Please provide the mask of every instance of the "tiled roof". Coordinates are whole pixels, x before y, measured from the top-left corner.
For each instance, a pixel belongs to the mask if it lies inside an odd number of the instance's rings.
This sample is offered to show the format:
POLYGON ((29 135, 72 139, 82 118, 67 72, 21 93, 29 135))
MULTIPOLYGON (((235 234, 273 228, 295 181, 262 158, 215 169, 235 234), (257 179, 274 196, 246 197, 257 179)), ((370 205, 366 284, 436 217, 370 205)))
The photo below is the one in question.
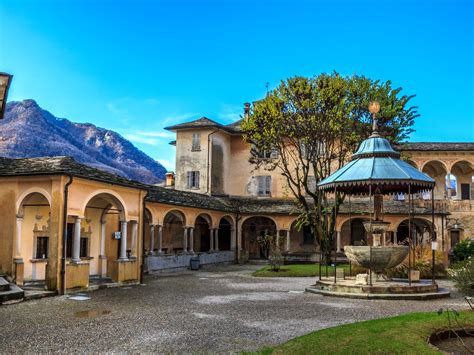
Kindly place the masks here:
MULTIPOLYGON (((20 159, 0 158, 0 176, 21 176, 44 175, 67 175, 149 191, 147 202, 153 202, 221 211, 232 213, 255 214, 298 214, 296 200, 289 198, 284 199, 270 198, 263 199, 252 197, 219 197, 185 191, 176 190, 137 182, 91 167, 76 162, 73 158, 61 156, 58 157, 24 158, 20 159)), ((341 207, 341 213, 351 213, 355 215, 369 212, 367 199, 361 198, 353 198, 349 210, 349 204, 347 200, 341 207)), ((391 201, 384 201, 384 212, 388 214, 407 214, 407 201, 391 201)), ((425 207, 415 207, 415 214, 430 214, 429 202, 425 207)))
POLYGON ((159 187, 154 186, 149 189, 150 192, 147 198, 147 202, 152 202, 169 204, 194 207, 228 212, 236 212, 234 207, 227 198, 219 198, 202 194, 159 187))
POLYGON ((95 168, 76 162, 73 158, 64 156, 59 156, 55 157, 24 158, 14 159, 0 157, 0 176, 17 176, 40 175, 69 175, 98 181, 108 183, 126 186, 146 190, 149 185, 127 179, 123 177, 95 168))
POLYGON ((395 150, 406 151, 474 151, 474 142, 408 142, 406 143, 402 143, 395 146, 395 150))
POLYGON ((166 127, 164 128, 171 131, 182 130, 180 129, 213 128, 220 129, 229 133, 235 134, 241 132, 240 127, 233 126, 233 124, 229 125, 223 125, 217 122, 206 117, 202 117, 196 120, 175 125, 166 127))

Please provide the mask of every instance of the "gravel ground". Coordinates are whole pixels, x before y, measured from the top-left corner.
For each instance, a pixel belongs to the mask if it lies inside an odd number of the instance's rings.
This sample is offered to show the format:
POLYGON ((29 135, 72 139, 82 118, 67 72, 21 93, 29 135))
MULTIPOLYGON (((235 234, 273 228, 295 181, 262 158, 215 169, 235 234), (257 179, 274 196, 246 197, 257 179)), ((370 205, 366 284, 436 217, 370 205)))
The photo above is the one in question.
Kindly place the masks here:
MULTIPOLYGON (((76 352, 93 351, 186 352, 228 352, 257 349, 281 343, 291 338, 316 330, 341 324, 417 311, 433 311, 446 306, 457 309, 467 309, 467 304, 456 292, 448 299, 425 301, 405 301, 357 300, 325 297, 303 292, 304 288, 314 282, 314 278, 254 278, 249 274, 259 266, 234 265, 210 268, 197 272, 186 272, 146 277, 146 285, 99 290, 86 294, 92 299, 84 301, 71 300, 66 297, 55 297, 0 307, 0 352, 76 352)), ((446 282, 442 282, 443 288, 450 285, 446 282)))

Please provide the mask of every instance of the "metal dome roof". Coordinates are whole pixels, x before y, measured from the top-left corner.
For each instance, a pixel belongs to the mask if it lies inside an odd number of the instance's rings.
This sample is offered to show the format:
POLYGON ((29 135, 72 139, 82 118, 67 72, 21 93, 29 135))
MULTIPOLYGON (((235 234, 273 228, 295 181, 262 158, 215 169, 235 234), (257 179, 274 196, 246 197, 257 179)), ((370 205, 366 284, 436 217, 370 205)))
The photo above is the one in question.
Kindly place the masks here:
POLYGON ((353 194, 364 194, 368 193, 370 188, 377 189, 383 194, 400 193, 405 193, 409 191, 414 193, 433 189, 435 182, 432 178, 418 170, 406 162, 400 159, 400 154, 394 150, 388 140, 382 137, 375 131, 370 137, 362 142, 350 162, 323 180, 318 185, 318 189, 325 190, 337 188, 338 191, 342 191, 349 192, 353 194))
POLYGON ((392 147, 388 140, 382 137, 377 134, 374 134, 362 142, 359 147, 357 151, 352 155, 352 159, 354 159, 365 156, 389 156, 393 157, 398 158, 400 157, 400 153, 396 152, 392 147))

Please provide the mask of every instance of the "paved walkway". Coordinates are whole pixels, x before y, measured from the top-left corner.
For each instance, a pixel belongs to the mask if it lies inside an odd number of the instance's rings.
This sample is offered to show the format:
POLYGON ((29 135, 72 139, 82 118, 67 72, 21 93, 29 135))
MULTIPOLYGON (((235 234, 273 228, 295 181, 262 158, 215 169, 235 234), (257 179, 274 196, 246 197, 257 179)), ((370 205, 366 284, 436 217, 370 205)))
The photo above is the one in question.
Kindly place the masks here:
POLYGON ((65 352, 96 351, 222 352, 260 349, 265 346, 282 343, 291 338, 316 330, 341 324, 417 311, 434 311, 446 306, 463 310, 468 307, 463 299, 454 293, 453 298, 431 301, 378 301, 341 299, 303 293, 304 288, 315 281, 311 278, 254 278, 250 274, 257 266, 240 266, 213 267, 199 272, 189 272, 146 277, 146 285, 131 287, 99 290, 87 294, 91 299, 83 301, 73 300, 66 297, 54 297, 6 306, 0 306, 0 353, 61 351, 65 352))

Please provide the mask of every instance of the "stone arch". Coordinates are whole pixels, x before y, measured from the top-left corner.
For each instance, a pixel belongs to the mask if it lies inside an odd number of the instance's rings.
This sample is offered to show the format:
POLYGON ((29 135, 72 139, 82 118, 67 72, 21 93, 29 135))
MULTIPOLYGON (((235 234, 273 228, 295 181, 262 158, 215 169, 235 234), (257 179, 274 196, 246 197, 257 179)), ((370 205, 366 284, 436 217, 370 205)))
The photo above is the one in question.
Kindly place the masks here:
POLYGON ((116 192, 112 190, 106 189, 100 189, 102 190, 97 190, 92 193, 85 199, 83 204, 81 208, 82 216, 84 216, 86 208, 93 199, 99 197, 110 203, 111 205, 115 205, 120 210, 120 219, 128 221, 129 217, 127 207, 125 202, 121 196, 116 192))
POLYGON ((297 221, 296 219, 291 222, 290 228, 290 243, 289 250, 294 253, 314 253, 318 251, 319 241, 317 237, 311 232, 311 228, 308 226, 303 226, 299 231, 296 225, 297 221))
POLYGON ((233 219, 229 216, 222 216, 219 221, 219 232, 218 236, 219 240, 219 249, 222 250, 231 250, 232 246, 232 239, 233 235, 234 225, 233 219))
POLYGON ((213 223, 212 216, 210 214, 206 213, 202 212, 204 213, 200 213, 195 217, 194 222, 195 225, 197 219, 200 217, 203 218, 209 225, 211 229, 213 225, 213 223))
MULTIPOLYGON (((431 241, 431 221, 424 217, 420 216, 412 217, 412 233, 416 231, 416 237, 413 241, 417 244, 426 245, 431 241)), ((409 219, 405 218, 400 221, 396 226, 397 236, 397 243, 408 244, 409 239, 408 226, 409 219)), ((436 227, 435 225, 434 231, 436 231, 436 227)))
POLYGON ((17 200, 15 209, 16 213, 17 214, 21 214, 20 211, 21 206, 24 200, 30 195, 34 193, 37 193, 44 196, 48 202, 51 207, 51 203, 52 199, 51 196, 48 191, 42 188, 38 187, 33 187, 28 189, 21 194, 17 200))
POLYGON ((255 259, 267 258, 270 250, 267 246, 263 246, 258 240, 265 235, 276 235, 278 225, 272 217, 266 216, 248 216, 242 220, 241 227, 242 238, 241 245, 242 249, 248 253, 248 258, 255 259))
POLYGON ((436 183, 434 190, 434 195, 435 199, 443 199, 447 196, 446 179, 447 175, 449 172, 447 165, 443 161, 437 160, 431 160, 424 163, 421 169, 422 172, 425 173, 434 179, 436 183))
MULTIPOLYGON (((474 196, 471 196, 471 186, 473 183, 474 172, 473 165, 470 161, 464 160, 458 160, 451 165, 450 174, 451 179, 454 175, 455 177, 455 193, 451 190, 451 195, 457 199, 467 200, 474 199, 474 196)), ((448 186, 452 188, 454 186, 448 186)))
POLYGON ((50 226, 51 200, 48 193, 44 189, 38 188, 33 188, 27 190, 21 195, 16 204, 17 217, 15 227, 15 241, 14 258, 19 259, 24 261, 24 272, 23 276, 25 281, 38 280, 45 280, 46 276, 46 261, 49 257, 50 252, 49 248, 51 241, 50 226))
POLYGON ((211 232, 212 224, 210 216, 204 213, 200 213, 195 219, 194 226, 194 247, 195 251, 200 252, 207 252, 211 250, 211 232))
POLYGON ((439 172, 441 168, 445 173, 448 173, 449 171, 448 167, 445 162, 442 162, 444 161, 433 159, 435 160, 429 160, 424 162, 421 167, 421 171, 427 173, 426 169, 428 169, 431 167, 439 172))
POLYGON ((352 216, 351 218, 347 218, 340 226, 341 240, 341 244, 342 248, 346 245, 366 245, 368 240, 367 238, 367 234, 363 225, 363 221, 368 221, 369 219, 368 217, 358 216, 352 216))
POLYGON ((168 254, 176 253, 184 251, 184 243, 183 236, 186 224, 186 218, 185 214, 181 211, 177 209, 172 209, 167 211, 164 215, 163 220, 162 234, 163 238, 163 251, 168 254))

